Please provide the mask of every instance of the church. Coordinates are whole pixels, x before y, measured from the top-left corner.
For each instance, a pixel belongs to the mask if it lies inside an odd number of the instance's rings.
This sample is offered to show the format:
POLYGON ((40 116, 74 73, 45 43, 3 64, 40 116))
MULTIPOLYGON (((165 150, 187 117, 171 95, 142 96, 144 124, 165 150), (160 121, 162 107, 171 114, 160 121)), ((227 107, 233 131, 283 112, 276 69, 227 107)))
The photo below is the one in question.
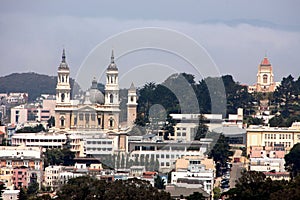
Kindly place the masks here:
POLYGON ((272 65, 266 55, 261 62, 258 67, 257 80, 256 84, 253 85, 248 87, 248 92, 251 93, 256 92, 260 92, 265 93, 274 92, 278 84, 274 81, 274 77, 272 65))
MULTIPOLYGON (((112 50, 111 61, 106 70, 106 74, 105 93, 103 94, 97 87, 97 82, 95 78, 92 80, 91 87, 85 93, 84 97, 81 101, 77 102, 71 99, 70 73, 70 69, 66 61, 65 49, 63 50, 61 63, 58 68, 57 84, 56 89, 55 125, 56 131, 93 132, 99 132, 109 134, 118 133, 121 128, 119 119, 120 111, 119 86, 118 69, 114 59, 114 53, 112 50)), ((127 127, 131 127, 135 121, 137 110, 137 98, 136 89, 132 83, 130 88, 128 91, 127 114, 127 127)))

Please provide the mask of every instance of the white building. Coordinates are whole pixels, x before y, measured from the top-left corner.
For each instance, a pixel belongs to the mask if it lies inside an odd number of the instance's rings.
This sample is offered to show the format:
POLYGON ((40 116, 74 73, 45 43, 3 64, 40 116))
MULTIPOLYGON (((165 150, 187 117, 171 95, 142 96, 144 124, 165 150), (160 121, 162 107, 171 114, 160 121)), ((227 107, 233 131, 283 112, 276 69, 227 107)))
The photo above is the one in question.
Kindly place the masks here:
POLYGON ((88 156, 96 156, 113 154, 114 152, 118 147, 119 146, 116 146, 115 138, 111 137, 105 137, 104 134, 102 138, 99 134, 94 136, 86 137, 84 139, 84 143, 85 155, 88 156))
POLYGON ((164 172, 168 172, 174 168, 176 160, 184 156, 202 156, 203 158, 205 152, 210 148, 211 140, 206 138, 205 141, 200 141, 186 142, 182 141, 180 142, 172 140, 161 141, 156 139, 159 137, 153 136, 153 134, 148 134, 153 137, 147 137, 148 135, 143 136, 140 140, 137 140, 137 136, 132 137, 136 140, 131 140, 130 136, 128 143, 128 150, 130 154, 130 159, 134 160, 136 159, 140 160, 141 157, 148 158, 148 160, 154 160, 154 161, 158 160, 159 166, 160 171, 164 172))
POLYGON ((69 140, 70 140, 71 149, 70 150, 77 153, 79 155, 83 148, 82 147, 82 138, 80 135, 74 134, 69 134, 65 132, 61 131, 62 132, 50 133, 41 132, 39 133, 19 133, 12 136, 12 145, 15 146, 24 145, 27 147, 40 147, 44 149, 51 148, 62 148, 65 143, 69 140))
POLYGON ((20 190, 4 190, 4 192, 2 194, 2 199, 5 200, 17 200, 20 198, 18 197, 19 195, 20 190))
POLYGON ((3 157, 28 157, 41 158, 41 150, 39 147, 35 147, 17 146, 1 146, 0 149, 0 158, 3 157))
POLYGON ((192 188, 201 188, 209 194, 211 194, 211 193, 213 189, 215 173, 215 170, 209 167, 204 164, 201 162, 205 163, 204 158, 190 157, 191 158, 177 160, 176 167, 176 171, 171 173, 171 184, 175 185, 179 187, 192 188), (188 166, 186 167, 187 166, 182 167, 184 162, 188 162, 188 166))
POLYGON ((59 174, 64 171, 64 166, 49 166, 45 168, 44 181, 46 187, 51 187, 52 190, 56 189, 59 185, 59 174))

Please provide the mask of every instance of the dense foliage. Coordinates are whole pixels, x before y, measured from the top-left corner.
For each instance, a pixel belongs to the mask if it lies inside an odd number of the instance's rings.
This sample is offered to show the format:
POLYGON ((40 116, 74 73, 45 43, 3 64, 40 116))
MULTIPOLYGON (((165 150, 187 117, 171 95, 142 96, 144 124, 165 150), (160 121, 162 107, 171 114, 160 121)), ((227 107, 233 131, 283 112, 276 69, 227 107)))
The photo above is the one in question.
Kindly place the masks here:
POLYGON ((276 90, 273 95, 272 104, 276 105, 274 112, 274 114, 280 113, 280 115, 278 115, 270 120, 270 126, 277 127, 289 127, 295 121, 300 121, 300 76, 296 81, 290 74, 288 77, 284 77, 281 82, 281 84, 276 90))
POLYGON ((149 121, 149 117, 150 109, 155 105, 160 104, 164 109, 160 111, 167 114, 174 113, 212 113, 212 108, 211 97, 213 96, 215 110, 219 111, 222 115, 236 113, 238 107, 240 107, 248 110, 248 112, 253 112, 251 103, 253 99, 252 95, 248 93, 246 86, 243 86, 233 80, 232 76, 228 75, 214 78, 210 77, 204 79, 196 83, 193 75, 184 73, 180 74, 176 74, 172 75, 161 84, 149 83, 145 84, 139 91, 138 108, 138 117, 136 121, 137 125, 145 126, 149 121), (224 110, 227 105, 227 112, 224 110), (224 109, 220 106, 224 104, 224 109))
POLYGON ((246 171, 242 173, 242 177, 238 179, 235 188, 229 190, 229 191, 224 194, 228 195, 229 199, 236 200, 253 200, 251 199, 270 200, 293 200, 300 199, 300 177, 296 177, 294 180, 290 181, 280 180, 273 181, 265 176, 262 172, 250 171, 246 171))
POLYGON ((199 117, 199 121, 195 137, 194 136, 194 140, 200 140, 201 138, 205 138, 206 134, 208 131, 208 126, 206 125, 207 121, 207 120, 202 113, 201 115, 200 113, 199 117))
POLYGON ((300 173, 300 143, 298 143, 294 145, 288 154, 285 155, 285 166, 287 170, 288 171, 290 172, 292 177, 295 177, 299 175, 300 173))
POLYGON ((45 167, 49 166, 50 165, 60 165, 62 164, 66 166, 70 166, 75 164, 74 159, 76 154, 68 149, 64 148, 65 149, 47 149, 45 153, 44 151, 45 163, 45 167))
POLYGON ((232 156, 232 151, 230 151, 230 147, 228 142, 224 135, 222 133, 211 151, 210 153, 209 151, 209 157, 212 157, 216 164, 216 166, 217 176, 221 176, 221 167, 223 167, 225 166, 227 161, 229 161, 229 156, 232 156))
POLYGON ((69 180, 67 184, 63 185, 61 189, 58 193, 58 199, 65 200, 80 200, 84 199, 113 200, 117 199, 128 200, 138 200, 142 199, 161 200, 167 200, 171 199, 170 194, 163 191, 159 191, 158 189, 154 187, 148 182, 143 180, 135 179, 131 179, 123 181, 122 180, 118 180, 114 182, 107 182, 103 180, 98 180, 94 178, 85 176, 84 177, 80 177, 69 180))

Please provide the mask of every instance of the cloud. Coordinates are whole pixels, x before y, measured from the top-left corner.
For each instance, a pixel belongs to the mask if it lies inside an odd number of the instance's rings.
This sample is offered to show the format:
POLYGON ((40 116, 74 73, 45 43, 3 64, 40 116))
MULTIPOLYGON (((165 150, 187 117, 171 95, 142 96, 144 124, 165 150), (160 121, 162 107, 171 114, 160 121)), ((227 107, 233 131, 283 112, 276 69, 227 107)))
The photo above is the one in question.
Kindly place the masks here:
MULTIPOLYGON (((13 14, 3 13, 0 17, 0 57, 1 61, 0 68, 0 74, 5 75, 16 72, 32 71, 45 74, 55 75, 60 60, 61 52, 64 46, 67 50, 67 60, 71 68, 71 75, 74 77, 81 64, 90 51, 98 44, 112 35, 129 29, 153 26, 173 29, 188 35, 204 46, 217 65, 222 74, 232 74, 239 82, 252 84, 255 80, 258 66, 266 51, 273 65, 276 80, 280 81, 282 77, 291 74, 297 78, 300 73, 298 63, 300 62, 298 54, 300 51, 300 35, 298 31, 281 30, 241 23, 234 25, 215 22, 211 23, 192 23, 163 20, 154 20, 132 19, 121 20, 112 18, 80 17, 64 15, 56 16, 42 16, 38 17, 30 14, 13 14)), ((172 66, 172 61, 167 64, 172 66)), ((182 65, 181 70, 186 69, 182 65)), ((108 49, 108 55, 111 49, 108 49)))

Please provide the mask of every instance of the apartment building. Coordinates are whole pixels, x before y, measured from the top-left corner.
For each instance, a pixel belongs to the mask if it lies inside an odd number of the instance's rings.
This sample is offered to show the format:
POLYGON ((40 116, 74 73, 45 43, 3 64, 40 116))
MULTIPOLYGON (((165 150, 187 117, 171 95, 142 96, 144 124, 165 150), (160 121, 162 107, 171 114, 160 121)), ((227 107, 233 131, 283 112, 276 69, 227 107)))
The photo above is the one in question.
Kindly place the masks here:
POLYGON ((201 188, 210 195, 212 191, 214 183, 215 171, 213 160, 211 159, 208 160, 202 157, 196 156, 188 156, 180 159, 177 159, 176 164, 176 171, 171 173, 171 184, 175 185, 179 187, 190 188, 201 188))

